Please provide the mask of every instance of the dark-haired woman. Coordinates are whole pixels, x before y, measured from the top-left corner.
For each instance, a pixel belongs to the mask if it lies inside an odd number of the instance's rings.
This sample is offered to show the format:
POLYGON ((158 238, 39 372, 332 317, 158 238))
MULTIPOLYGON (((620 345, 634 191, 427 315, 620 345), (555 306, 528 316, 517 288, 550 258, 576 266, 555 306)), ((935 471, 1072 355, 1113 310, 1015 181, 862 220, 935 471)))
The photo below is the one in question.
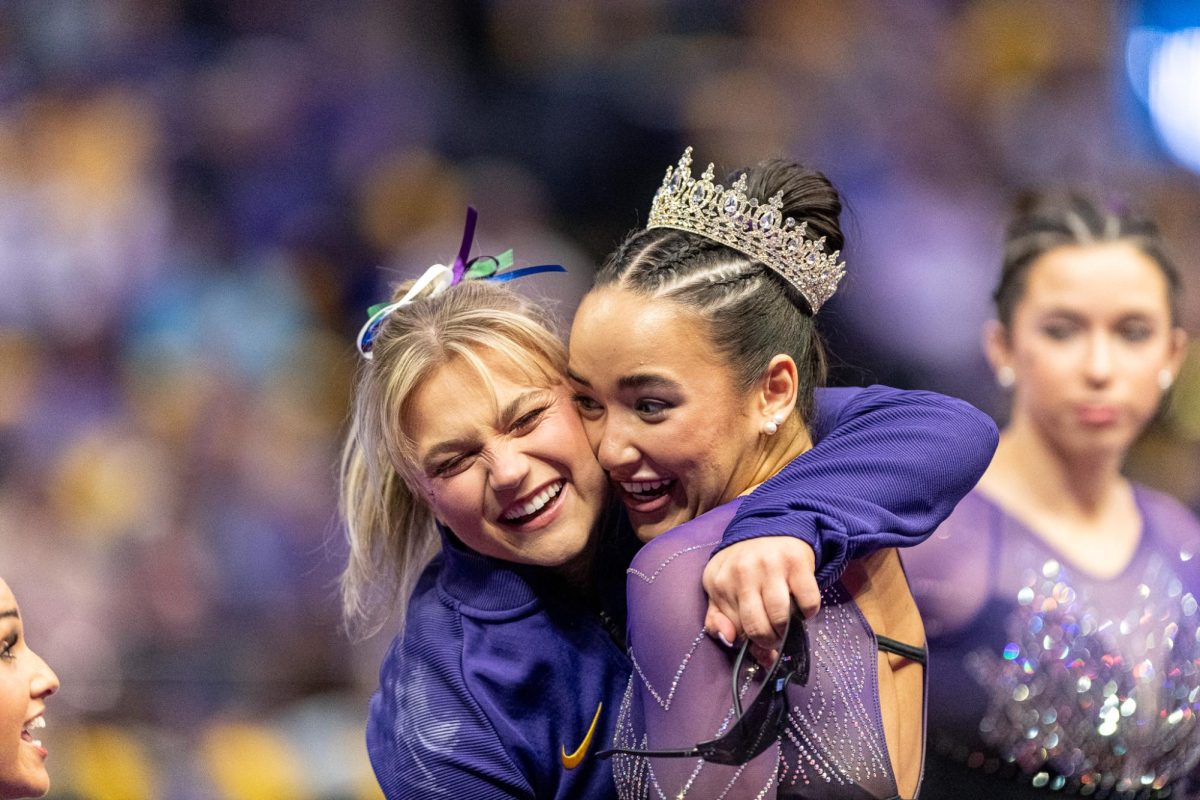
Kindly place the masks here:
POLYGON ((1200 650, 1197 601, 1200 591, 1200 523, 1176 500, 1125 479, 1120 470, 1130 445, 1154 414, 1181 366, 1186 338, 1175 313, 1180 280, 1149 220, 1112 210, 1078 193, 1031 195, 1020 204, 1008 230, 1002 274, 995 295, 997 318, 986 330, 986 351, 1000 385, 1012 392, 1012 410, 995 459, 979 484, 926 544, 903 557, 930 635, 931 666, 926 798, 1024 798, 1053 792, 1098 797, 1191 797, 1187 782, 1200 757, 1200 650))
MULTIPOLYGON (((692 756, 673 758, 644 751, 681 750, 730 732, 735 714, 730 684, 734 653, 706 635, 715 628, 732 639, 708 606, 701 580, 726 570, 724 549, 705 570, 710 555, 742 508, 742 497, 759 485, 778 490, 777 472, 809 451, 813 393, 824 377, 824 360, 812 316, 841 278, 840 198, 825 176, 791 162, 771 161, 746 172, 728 189, 713 183, 711 166, 698 181, 692 177, 689 150, 655 196, 647 229, 632 233, 602 268, 574 318, 569 350, 569 374, 589 439, 642 541, 648 541, 629 568, 629 652, 634 668, 617 730, 615 774, 621 797, 761 798, 766 796, 844 798, 914 796, 921 763, 923 676, 919 655, 924 635, 894 550, 884 549, 825 576, 821 611, 808 623, 812 654, 808 685, 789 688, 788 723, 780 744, 771 730, 769 748, 743 764, 723 764, 692 756), (901 652, 878 652, 876 634, 912 645, 901 652)), ((785 581, 765 597, 747 592, 713 598, 762 645, 776 643, 790 617, 789 586, 785 581)), ((847 472, 847 488, 866 480, 883 496, 911 498, 934 507, 942 500, 888 476, 908 455, 883 431, 873 443, 872 476, 847 472)), ((792 550, 810 547, 802 539, 779 535, 744 543, 768 563, 792 550)), ((995 429, 985 422, 959 429, 961 436, 992 442, 995 429)), ((859 403, 882 402, 886 389, 861 390, 859 403)), ((833 510, 854 506, 847 494, 825 497, 833 510)), ((758 685, 742 683, 748 702, 758 685)))
POLYGON ((9 800, 42 796, 49 790, 50 781, 45 765, 47 753, 38 736, 38 731, 45 726, 44 712, 47 698, 59 688, 59 681, 52 669, 28 646, 21 616, 15 597, 5 580, 0 579, 0 800, 9 800))

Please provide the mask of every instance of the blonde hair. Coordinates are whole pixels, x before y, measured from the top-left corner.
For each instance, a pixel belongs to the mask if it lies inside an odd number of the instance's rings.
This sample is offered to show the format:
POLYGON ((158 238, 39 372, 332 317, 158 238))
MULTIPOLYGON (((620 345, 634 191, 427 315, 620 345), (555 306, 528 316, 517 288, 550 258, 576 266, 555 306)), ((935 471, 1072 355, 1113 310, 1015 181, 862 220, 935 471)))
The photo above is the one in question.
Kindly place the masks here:
MULTIPOLYGON (((435 298, 424 297, 391 313, 373 340, 373 360, 362 362, 355 383, 350 428, 343 448, 340 470, 340 506, 349 546, 348 561, 340 580, 344 621, 351 632, 362 635, 374 634, 393 613, 403 623, 405 608, 419 575, 441 546, 431 509, 416 489, 415 442, 405 427, 412 395, 435 371, 456 359, 471 366, 486 384, 490 381, 482 356, 492 354, 505 358, 534 384, 558 385, 566 371, 566 349, 551 318, 533 302, 500 285, 473 280, 451 288, 435 298)), ((401 297, 411 283, 395 288, 394 299, 401 297)))

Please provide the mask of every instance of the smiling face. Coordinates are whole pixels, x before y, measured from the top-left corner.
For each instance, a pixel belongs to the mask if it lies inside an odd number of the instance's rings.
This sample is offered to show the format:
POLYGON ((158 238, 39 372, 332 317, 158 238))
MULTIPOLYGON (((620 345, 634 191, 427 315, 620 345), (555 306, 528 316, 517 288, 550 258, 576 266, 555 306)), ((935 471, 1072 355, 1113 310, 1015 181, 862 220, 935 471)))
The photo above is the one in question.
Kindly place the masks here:
POLYGON ((7 584, 0 578, 0 799, 39 797, 49 789, 49 777, 45 767, 47 752, 38 740, 36 731, 45 724, 42 716, 46 698, 59 688, 58 678, 45 662, 28 647, 15 598, 7 584))
POLYGON ((1183 355, 1184 333, 1172 327, 1166 278, 1153 261, 1130 243, 1117 242, 1098 245, 1058 247, 1047 252, 1030 265, 1024 293, 1015 307, 1008 330, 996 326, 988 336, 988 354, 994 366, 1010 366, 1015 372, 1013 423, 1029 423, 1054 449, 1068 457, 1121 457, 1157 409, 1162 393, 1158 379, 1163 368, 1177 374, 1183 355))
POLYGON ((608 286, 588 293, 577 311, 571 333, 569 373, 589 440, 625 505, 640 540, 648 540, 740 494, 755 482, 759 464, 756 454, 764 418, 755 393, 738 389, 734 373, 710 342, 709 330, 700 318, 672 301, 652 298, 608 286))
POLYGON ((476 369, 457 358, 435 371, 413 395, 406 424, 416 442, 416 484, 436 515, 466 545, 483 554, 510 561, 551 567, 565 564, 583 551, 604 504, 606 487, 565 384, 538 386, 502 357, 484 356, 481 360, 488 371, 490 388, 476 369))

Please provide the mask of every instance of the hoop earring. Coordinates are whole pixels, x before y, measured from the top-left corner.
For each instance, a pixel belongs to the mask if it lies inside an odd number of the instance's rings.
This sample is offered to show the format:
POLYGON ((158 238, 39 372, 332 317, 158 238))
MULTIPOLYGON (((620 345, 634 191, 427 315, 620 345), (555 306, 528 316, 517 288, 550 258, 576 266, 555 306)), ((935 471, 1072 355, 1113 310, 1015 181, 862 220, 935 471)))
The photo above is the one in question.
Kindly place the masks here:
POLYGON ((1010 389, 1015 385, 1016 379, 1015 370, 1010 366, 1005 365, 997 368, 995 375, 997 383, 1001 388, 1010 389))
POLYGON ((1172 371, 1168 368, 1163 367, 1159 372, 1157 377, 1159 387, 1163 392, 1167 392, 1173 384, 1175 377, 1172 371))

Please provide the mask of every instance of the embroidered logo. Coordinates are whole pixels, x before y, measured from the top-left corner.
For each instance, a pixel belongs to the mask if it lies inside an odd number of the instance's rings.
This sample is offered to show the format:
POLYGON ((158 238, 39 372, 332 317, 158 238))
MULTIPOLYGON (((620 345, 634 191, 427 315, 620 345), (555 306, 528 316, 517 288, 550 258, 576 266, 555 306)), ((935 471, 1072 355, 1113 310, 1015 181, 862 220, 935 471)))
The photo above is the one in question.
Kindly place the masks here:
POLYGON ((594 735, 601 712, 603 704, 599 703, 590 726, 582 742, 576 750, 572 753, 568 754, 564 745, 562 746, 561 755, 561 762, 564 768, 569 769, 573 769, 580 765, 585 757, 594 735))

